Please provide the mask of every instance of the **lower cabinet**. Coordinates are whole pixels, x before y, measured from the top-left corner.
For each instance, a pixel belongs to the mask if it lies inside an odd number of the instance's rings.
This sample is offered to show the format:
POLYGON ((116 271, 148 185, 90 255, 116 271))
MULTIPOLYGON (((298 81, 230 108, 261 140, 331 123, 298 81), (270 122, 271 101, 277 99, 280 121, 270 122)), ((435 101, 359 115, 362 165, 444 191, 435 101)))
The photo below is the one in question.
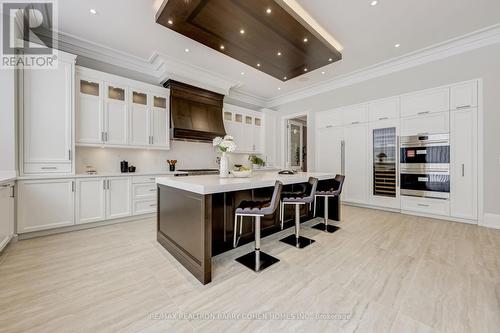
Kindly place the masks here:
POLYGON ((99 178, 77 179, 77 208, 76 213, 77 219, 76 223, 80 224, 96 222, 111 219, 127 217, 131 215, 131 183, 129 177, 115 177, 111 178, 99 178))
POLYGON ((444 216, 450 216, 450 201, 448 200, 428 198, 405 196, 401 196, 401 211, 407 211, 428 214, 444 216))
POLYGON ((18 185, 18 221, 17 232, 22 233, 69 226, 75 223, 74 215, 75 201, 75 181, 72 179, 52 179, 48 180, 19 181, 18 185))
POLYGON ((0 223, 0 251, 4 248, 12 237, 14 233, 14 184, 8 183, 0 185, 0 210, 1 214, 0 223))

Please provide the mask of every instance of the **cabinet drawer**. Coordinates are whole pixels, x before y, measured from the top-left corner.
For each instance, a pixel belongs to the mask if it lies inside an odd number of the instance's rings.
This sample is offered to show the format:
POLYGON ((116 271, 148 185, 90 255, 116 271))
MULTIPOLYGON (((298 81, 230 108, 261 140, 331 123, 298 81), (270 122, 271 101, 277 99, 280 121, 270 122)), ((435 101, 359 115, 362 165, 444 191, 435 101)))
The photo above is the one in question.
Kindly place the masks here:
POLYGON ((24 174, 34 174, 57 173, 72 173, 72 167, 71 163, 56 163, 52 164, 44 163, 24 163, 24 174))
POLYGON ((395 119, 399 118, 400 114, 400 101, 399 97, 395 98, 392 98, 375 101, 370 103, 369 108, 369 118, 370 122, 385 120, 390 119, 395 119))
POLYGON ((133 198, 134 200, 138 199, 155 198, 156 198, 157 188, 156 184, 154 183, 149 183, 145 184, 133 184, 133 198))
POLYGON ((351 125, 361 123, 365 123, 369 121, 368 110, 368 104, 364 104, 362 105, 358 105, 346 108, 343 111, 343 124, 346 125, 351 125))
POLYGON ((133 184, 148 183, 155 183, 157 177, 161 177, 159 176, 152 175, 150 176, 136 176, 132 177, 132 182, 133 184))
POLYGON ((436 215, 449 216, 450 214, 450 204, 449 200, 448 200, 415 197, 401 196, 401 209, 404 211, 410 211, 436 215))
POLYGON ((401 136, 407 136, 423 134, 427 134, 448 133, 450 129, 450 111, 446 112, 438 113, 425 116, 421 116, 406 118, 401 119, 401 136))
POLYGON ((450 107, 450 88, 439 88, 437 89, 427 90, 415 93, 405 95, 401 97, 401 116, 404 117, 419 115, 445 111, 449 111, 450 107))
POLYGON ((133 210, 133 215, 137 215, 155 213, 157 210, 157 201, 155 200, 144 200, 142 201, 134 201, 133 210))

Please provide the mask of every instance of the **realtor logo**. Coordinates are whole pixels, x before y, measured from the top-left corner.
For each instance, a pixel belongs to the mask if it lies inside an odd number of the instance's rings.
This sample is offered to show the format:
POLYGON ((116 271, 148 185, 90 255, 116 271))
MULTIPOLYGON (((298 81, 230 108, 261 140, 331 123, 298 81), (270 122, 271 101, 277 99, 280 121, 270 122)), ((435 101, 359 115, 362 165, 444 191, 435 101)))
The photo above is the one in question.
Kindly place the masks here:
POLYGON ((38 69, 48 69, 57 67, 57 38, 56 34, 57 30, 57 0, 0 0, 1 8, 1 44, 1 59, 0 68, 5 69, 21 68, 38 69))

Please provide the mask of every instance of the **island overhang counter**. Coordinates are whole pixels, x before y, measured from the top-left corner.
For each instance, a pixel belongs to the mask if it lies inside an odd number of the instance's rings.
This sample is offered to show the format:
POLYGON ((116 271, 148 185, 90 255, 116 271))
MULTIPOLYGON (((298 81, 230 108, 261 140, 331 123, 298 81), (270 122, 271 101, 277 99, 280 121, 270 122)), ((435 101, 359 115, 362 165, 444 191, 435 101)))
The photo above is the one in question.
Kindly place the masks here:
MULTIPOLYGON (((211 262, 211 257, 232 249, 233 235, 234 213, 237 205, 243 200, 266 200, 271 197, 274 185, 277 179, 285 185, 285 191, 300 191, 311 176, 319 179, 319 187, 330 188, 335 174, 325 173, 297 173, 293 175, 279 175, 276 171, 268 172, 255 172, 251 178, 221 178, 217 175, 212 175, 177 177, 161 177, 156 180, 158 189, 157 239, 160 244, 203 284, 211 282, 212 267, 211 262)), ((262 218, 261 230, 263 237, 281 230, 278 211, 272 215, 262 218)), ((340 210, 338 197, 329 200, 329 217, 339 221, 340 210)), ((254 223, 244 223, 241 244, 253 241, 254 223)), ((301 220, 306 221, 312 217, 310 206, 304 205, 301 212, 301 220)), ((293 213, 290 209, 285 216, 285 227, 293 226, 293 213)), ((323 202, 318 202, 317 211, 317 216, 322 216, 323 208, 323 202)))

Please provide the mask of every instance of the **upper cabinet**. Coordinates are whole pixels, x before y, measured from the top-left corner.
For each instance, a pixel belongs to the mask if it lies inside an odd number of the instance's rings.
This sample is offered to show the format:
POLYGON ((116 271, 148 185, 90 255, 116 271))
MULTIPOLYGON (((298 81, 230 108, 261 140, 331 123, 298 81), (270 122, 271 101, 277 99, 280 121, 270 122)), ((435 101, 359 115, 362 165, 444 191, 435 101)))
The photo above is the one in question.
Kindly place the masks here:
POLYGON ((264 143, 263 139, 265 130, 263 116, 254 111, 226 104, 224 106, 223 114, 224 124, 227 134, 233 137, 237 147, 236 153, 251 153, 260 154, 264 153, 264 143))
POLYGON ((387 120, 392 119, 399 119, 400 115, 400 97, 394 97, 392 98, 383 99, 375 101, 369 103, 369 118, 370 122, 387 120))
POLYGON ((341 109, 336 109, 332 110, 322 111, 317 113, 315 119, 316 117, 315 123, 316 121, 316 128, 328 128, 342 126, 343 124, 343 110, 341 109))
POLYGON ((471 81, 462 83, 451 86, 451 109, 453 110, 469 108, 476 107, 478 106, 478 85, 477 81, 471 81))
POLYGON ((51 173, 73 173, 73 135, 74 101, 75 56, 59 51, 58 67, 54 69, 27 69, 22 71, 20 87, 22 98, 21 118, 23 173, 28 174, 51 173))
POLYGON ((344 108, 343 109, 343 125, 354 125, 362 123, 367 123, 369 120, 369 113, 368 104, 359 104, 361 105, 356 105, 344 108))
POLYGON ((76 121, 77 133, 76 141, 78 145, 89 146, 96 145, 103 146, 170 149, 170 141, 169 126, 170 122, 169 101, 169 90, 162 87, 147 84, 84 68, 78 66, 77 83, 79 87, 77 107, 77 117, 76 121))
POLYGON ((422 115, 439 112, 448 111, 450 110, 450 88, 448 87, 442 88, 432 89, 404 95, 401 98, 401 116, 404 117, 422 115))

